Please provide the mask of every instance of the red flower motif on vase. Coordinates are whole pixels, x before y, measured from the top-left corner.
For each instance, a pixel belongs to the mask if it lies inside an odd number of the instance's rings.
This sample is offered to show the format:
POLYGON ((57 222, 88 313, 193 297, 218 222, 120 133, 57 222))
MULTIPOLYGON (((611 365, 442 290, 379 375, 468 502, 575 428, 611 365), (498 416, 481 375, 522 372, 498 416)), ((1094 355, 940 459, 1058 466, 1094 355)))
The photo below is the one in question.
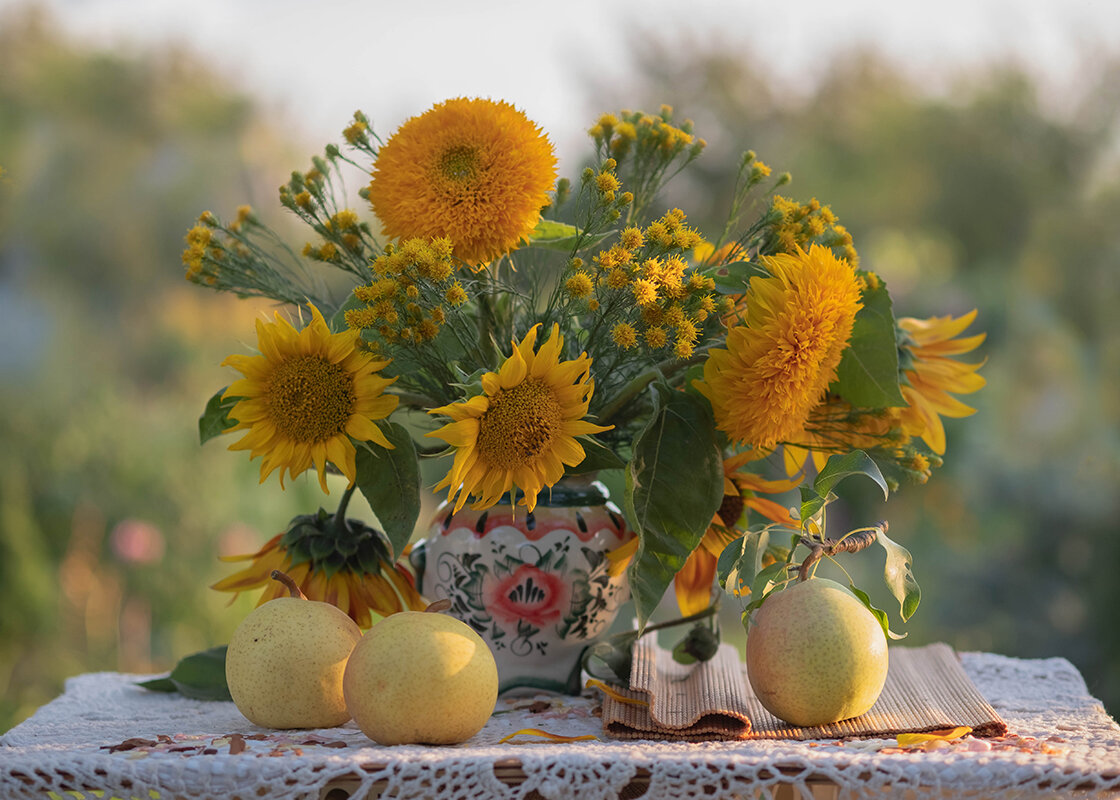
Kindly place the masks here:
POLYGON ((544 571, 533 565, 523 564, 510 574, 498 579, 487 587, 485 594, 486 607, 495 618, 506 623, 526 622, 538 628, 559 621, 570 600, 571 587, 561 574, 544 571))

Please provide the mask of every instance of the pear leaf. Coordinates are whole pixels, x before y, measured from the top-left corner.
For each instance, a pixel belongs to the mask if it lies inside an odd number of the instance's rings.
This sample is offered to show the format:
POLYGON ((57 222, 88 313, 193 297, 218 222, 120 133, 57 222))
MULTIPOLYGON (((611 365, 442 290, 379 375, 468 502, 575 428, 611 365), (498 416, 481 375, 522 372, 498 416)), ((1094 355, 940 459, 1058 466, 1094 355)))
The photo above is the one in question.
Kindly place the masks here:
POLYGON ((809 520, 825 503, 830 493, 841 480, 852 475, 864 475, 872 479, 883 491, 885 499, 889 494, 889 486, 876 462, 862 450, 854 450, 848 453, 832 455, 818 474, 811 488, 805 486, 801 486, 801 499, 800 520, 809 520))
POLYGON ((769 543, 769 531, 765 529, 749 531, 728 545, 722 550, 717 562, 717 574, 720 585, 727 591, 739 595, 749 593, 754 580, 762 568, 762 560, 769 543))
POLYGON ((908 550, 893 541, 881 529, 877 532, 876 541, 886 550, 886 560, 884 574, 885 581, 892 594, 900 604, 900 613, 903 620, 908 620, 917 609, 920 602, 921 591, 912 571, 912 557, 908 550))
POLYGON ((879 623, 888 639, 892 639, 896 640, 905 638, 908 634, 897 634, 890 630, 888 617, 885 611, 879 609, 873 605, 868 595, 849 582, 849 589, 872 614, 879 623))

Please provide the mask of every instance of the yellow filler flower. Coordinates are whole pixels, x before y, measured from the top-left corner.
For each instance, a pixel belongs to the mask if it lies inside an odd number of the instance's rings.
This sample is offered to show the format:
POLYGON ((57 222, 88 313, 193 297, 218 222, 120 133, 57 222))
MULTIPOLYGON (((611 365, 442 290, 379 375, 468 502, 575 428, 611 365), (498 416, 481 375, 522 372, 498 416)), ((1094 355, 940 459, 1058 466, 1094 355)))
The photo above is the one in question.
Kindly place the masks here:
POLYGON ((935 453, 943 456, 946 446, 945 430, 939 416, 965 417, 975 413, 975 409, 958 400, 949 393, 965 394, 977 391, 987 383, 977 372, 984 362, 964 363, 950 357, 971 352, 985 340, 985 333, 959 339, 955 338, 972 324, 977 314, 976 309, 956 319, 949 316, 924 319, 900 318, 897 325, 907 335, 902 344, 900 369, 904 378, 900 389, 909 406, 901 411, 903 431, 911 436, 920 436, 935 453))
POLYGON ((743 323, 729 328, 726 339, 727 349, 713 349, 704 365, 703 378, 694 385, 711 401, 718 429, 727 433, 734 443, 768 449, 801 431, 809 415, 836 376, 836 370, 851 334, 854 317, 861 306, 859 281, 852 266, 825 247, 813 244, 808 251, 800 250, 763 259, 772 277, 752 277, 743 323))
POLYGON ((453 241, 455 256, 471 264, 483 264, 511 250, 535 228, 556 179, 556 157, 551 143, 542 130, 511 104, 489 100, 457 98, 436 105, 422 115, 408 119, 378 152, 368 196, 386 234, 394 239, 448 237, 453 241))
POLYGON ((565 466, 579 465, 586 454, 576 437, 611 429, 585 421, 595 382, 590 377, 591 359, 584 353, 574 360, 560 361, 564 341, 555 323, 548 340, 535 352, 539 323, 519 342, 497 372, 488 372, 480 378, 484 394, 428 412, 447 416, 453 421, 426 436, 442 438, 456 449, 453 465, 436 489, 450 487, 449 500, 456 497, 455 512, 462 508, 469 494, 478 499, 471 507, 480 510, 494 505, 506 493, 517 487, 524 493, 523 503, 532 512, 542 487, 550 487, 563 476, 565 466))
POLYGON ((278 467, 282 487, 286 470, 292 479, 313 465, 317 469, 322 490, 329 493, 325 477, 327 460, 331 462, 353 483, 356 476, 356 450, 351 438, 393 448, 374 421, 388 416, 398 405, 398 397, 382 393, 394 380, 377 375, 388 363, 358 348, 360 332, 351 329, 333 335, 318 309, 311 305, 312 321, 299 332, 277 312, 273 323, 257 320, 259 356, 231 355, 222 362, 245 375, 231 384, 222 397, 239 399, 228 414, 237 424, 228 431, 248 430, 229 450, 251 450, 251 458, 262 456, 261 483, 278 467))

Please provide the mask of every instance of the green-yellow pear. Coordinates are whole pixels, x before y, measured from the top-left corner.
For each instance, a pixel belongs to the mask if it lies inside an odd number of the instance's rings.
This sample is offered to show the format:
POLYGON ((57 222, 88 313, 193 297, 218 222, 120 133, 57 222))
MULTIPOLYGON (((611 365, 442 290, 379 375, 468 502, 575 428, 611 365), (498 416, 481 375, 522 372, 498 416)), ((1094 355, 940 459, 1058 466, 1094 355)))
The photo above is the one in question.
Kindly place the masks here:
POLYGON ((253 610, 235 630, 227 649, 225 669, 230 694, 238 709, 254 724, 276 729, 336 727, 349 720, 342 689, 342 681, 348 656, 362 635, 358 626, 336 606, 323 602, 308 600, 288 575, 273 570, 272 577, 285 583, 293 596, 274 599, 253 610))
POLYGON ((493 712, 498 692, 498 674, 493 654, 480 636, 464 622, 431 610, 395 612, 369 629, 352 651, 342 684, 348 710, 363 733, 378 744, 452 744, 467 740, 482 728, 493 712))
POLYGON ((777 717, 795 726, 818 726, 866 713, 874 704, 882 690, 887 675, 888 655, 886 636, 878 620, 846 587, 825 578, 811 578, 769 596, 755 612, 747 631, 746 658, 749 682, 762 705, 777 717))

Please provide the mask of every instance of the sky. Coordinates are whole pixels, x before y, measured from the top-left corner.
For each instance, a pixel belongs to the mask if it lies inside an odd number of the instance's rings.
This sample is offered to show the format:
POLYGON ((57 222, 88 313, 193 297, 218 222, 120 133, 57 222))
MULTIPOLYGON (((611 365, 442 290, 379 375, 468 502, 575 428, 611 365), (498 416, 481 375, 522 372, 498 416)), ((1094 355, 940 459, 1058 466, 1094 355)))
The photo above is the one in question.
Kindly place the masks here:
MULTIPOLYGON (((548 4, 534 0, 314 0, 42 0, 67 32, 86 41, 125 51, 186 45, 284 119, 298 136, 318 145, 336 139, 356 108, 365 110, 382 136, 435 103, 452 96, 486 96, 514 103, 553 135, 562 160, 582 144, 582 132, 601 109, 584 108, 587 84, 626 85, 631 65, 629 47, 646 31, 687 48, 722 42, 752 51, 792 88, 821 75, 833 54, 853 45, 874 45, 895 59, 903 69, 936 87, 959 68, 1012 57, 1052 85, 1056 102, 1093 52, 1120 52, 1120 2, 1116 0, 889 0, 799 0, 795 3, 719 0, 568 0, 548 4)), ((0 12, 24 4, 27 0, 0 0, 0 12)))

